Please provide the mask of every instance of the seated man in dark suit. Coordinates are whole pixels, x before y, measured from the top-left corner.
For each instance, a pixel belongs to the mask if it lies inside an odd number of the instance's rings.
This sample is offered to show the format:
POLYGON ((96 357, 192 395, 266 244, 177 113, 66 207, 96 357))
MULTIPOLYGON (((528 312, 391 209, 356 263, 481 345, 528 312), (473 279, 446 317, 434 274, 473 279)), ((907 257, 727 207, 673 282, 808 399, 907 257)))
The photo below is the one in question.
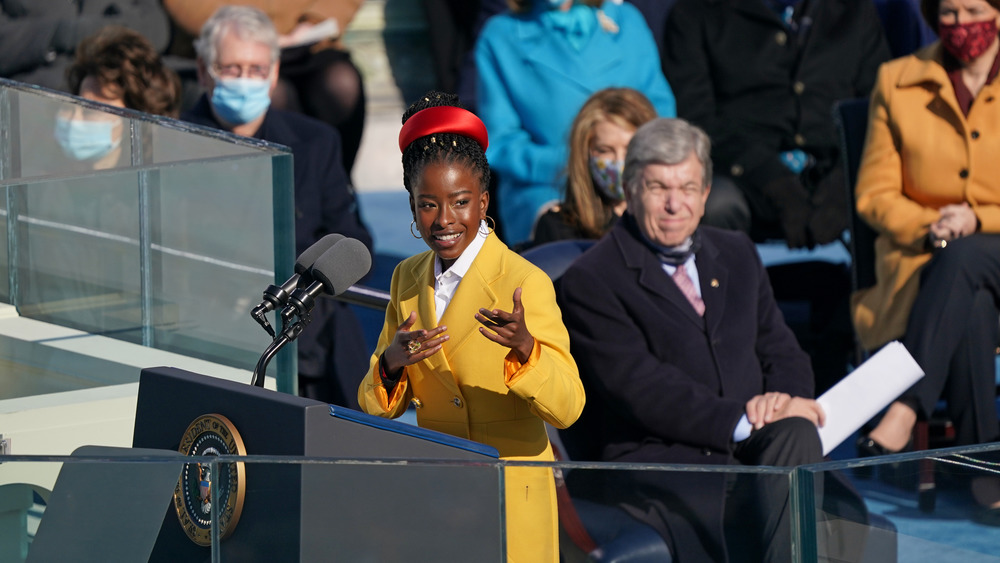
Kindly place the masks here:
MULTIPOLYGON (((699 225, 711 185, 710 141, 702 130, 679 119, 659 119, 640 126, 628 147, 623 176, 628 210, 619 224, 571 266, 560 279, 559 300, 588 397, 584 424, 598 431, 602 460, 618 462, 795 466, 823 461, 818 429, 825 415, 813 398, 813 377, 808 356, 801 350, 777 308, 765 270, 750 239, 743 233, 699 225)), ((620 472, 628 478, 625 509, 661 532, 677 561, 791 560, 787 476, 758 478, 749 486, 718 473, 620 472), (763 552, 751 550, 743 537, 739 550, 726 550, 732 534, 755 524, 761 528, 750 536, 763 552), (749 492, 751 508, 727 494, 749 492), (738 519, 733 527, 723 521, 735 515, 738 519)))
MULTIPOLYGON (((206 92, 192 109, 181 116, 183 120, 289 146, 293 154, 295 202, 295 238, 297 255, 328 233, 338 233, 360 240, 371 249, 372 238, 360 218, 353 192, 342 164, 340 137, 336 130, 322 122, 299 114, 270 108, 270 100, 278 81, 279 56, 278 35, 269 17, 253 7, 226 6, 219 9, 205 24, 197 42, 199 79, 206 92)), ((358 319, 344 302, 320 298, 312 312, 312 323, 298 339, 299 395, 358 409, 355 389, 367 370, 368 351, 358 319)))

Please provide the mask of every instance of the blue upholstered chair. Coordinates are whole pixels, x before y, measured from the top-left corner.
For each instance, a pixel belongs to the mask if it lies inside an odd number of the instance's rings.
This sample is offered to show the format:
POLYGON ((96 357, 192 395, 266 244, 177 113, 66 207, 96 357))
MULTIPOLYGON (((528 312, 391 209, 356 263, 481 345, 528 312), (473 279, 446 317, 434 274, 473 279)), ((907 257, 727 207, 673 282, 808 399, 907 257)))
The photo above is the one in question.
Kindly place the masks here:
MULTIPOLYGON (((565 534, 579 551, 586 554, 588 561, 607 563, 669 563, 672 559, 669 549, 660 535, 651 527, 633 518, 620 508, 584 499, 572 498, 561 473, 557 472, 557 494, 560 524, 565 534)), ((575 259, 589 248, 596 241, 573 239, 542 244, 523 251, 521 255, 546 272, 555 284, 575 259)), ((551 433, 557 455, 561 460, 587 461, 598 460, 597 453, 586 446, 594 444, 587 437, 587 431, 576 428, 576 432, 551 433)))

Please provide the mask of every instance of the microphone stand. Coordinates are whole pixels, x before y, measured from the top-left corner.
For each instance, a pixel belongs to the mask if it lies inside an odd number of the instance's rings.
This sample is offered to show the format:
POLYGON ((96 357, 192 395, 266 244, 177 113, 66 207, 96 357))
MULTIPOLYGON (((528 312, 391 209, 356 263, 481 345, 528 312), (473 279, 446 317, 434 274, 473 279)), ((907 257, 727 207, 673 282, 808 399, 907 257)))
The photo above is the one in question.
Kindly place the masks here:
POLYGON ((282 287, 271 284, 263 291, 263 301, 251 311, 251 317, 264 328, 267 333, 274 339, 276 335, 266 317, 267 310, 275 310, 282 306, 289 299, 289 293, 282 287))
POLYGON ((294 313, 288 315, 282 314, 283 326, 281 334, 274 338, 271 343, 265 350, 259 359, 255 367, 252 378, 251 384, 263 388, 266 369, 269 362, 283 347, 297 338, 311 321, 311 316, 308 311, 300 313, 298 321, 291 322, 291 318, 294 313))

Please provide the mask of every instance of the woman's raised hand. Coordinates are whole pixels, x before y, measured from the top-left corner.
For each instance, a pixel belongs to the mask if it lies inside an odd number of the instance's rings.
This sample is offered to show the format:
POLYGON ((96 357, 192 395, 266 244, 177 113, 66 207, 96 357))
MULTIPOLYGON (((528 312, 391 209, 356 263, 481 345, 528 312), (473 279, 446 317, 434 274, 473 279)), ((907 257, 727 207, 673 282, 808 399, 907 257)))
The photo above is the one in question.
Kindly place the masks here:
POLYGON ((441 349, 442 344, 449 339, 449 335, 445 334, 447 327, 442 326, 429 330, 410 331, 416 320, 417 316, 415 310, 397 330, 393 340, 384 352, 385 365, 381 366, 387 374, 395 373, 404 367, 415 363, 429 357, 441 349))
POLYGON ((524 319, 524 309, 520 299, 522 290, 519 286, 513 293, 513 309, 510 313, 496 309, 492 310, 480 309, 475 318, 484 326, 479 328, 480 332, 489 339, 501 345, 512 349, 521 363, 526 363, 534 346, 534 339, 526 327, 524 319))

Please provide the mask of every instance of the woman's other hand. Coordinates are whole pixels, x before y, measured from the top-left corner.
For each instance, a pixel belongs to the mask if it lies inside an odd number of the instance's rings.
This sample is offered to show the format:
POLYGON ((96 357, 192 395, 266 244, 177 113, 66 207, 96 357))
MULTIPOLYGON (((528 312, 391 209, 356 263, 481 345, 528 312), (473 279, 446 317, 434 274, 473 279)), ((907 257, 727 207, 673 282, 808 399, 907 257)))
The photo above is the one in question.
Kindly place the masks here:
POLYGON ((410 331, 417 318, 416 312, 411 312, 405 322, 398 328, 392 341, 384 352, 385 365, 381 366, 387 374, 394 374, 404 367, 415 363, 429 357, 441 349, 442 344, 449 339, 449 335, 445 334, 447 326, 440 326, 431 330, 424 330, 410 331))
POLYGON ((475 317, 483 326, 478 330, 489 339, 501 345, 512 349, 522 364, 527 361, 534 346, 534 340, 527 328, 524 321, 524 309, 520 299, 522 290, 519 286, 513 293, 513 309, 510 313, 496 309, 489 311, 481 308, 475 317))
POLYGON ((944 206, 939 210, 941 214, 939 220, 935 224, 944 229, 946 229, 953 235, 950 240, 972 235, 978 230, 978 220, 974 212, 969 204, 964 202, 961 204, 953 204, 944 206))

